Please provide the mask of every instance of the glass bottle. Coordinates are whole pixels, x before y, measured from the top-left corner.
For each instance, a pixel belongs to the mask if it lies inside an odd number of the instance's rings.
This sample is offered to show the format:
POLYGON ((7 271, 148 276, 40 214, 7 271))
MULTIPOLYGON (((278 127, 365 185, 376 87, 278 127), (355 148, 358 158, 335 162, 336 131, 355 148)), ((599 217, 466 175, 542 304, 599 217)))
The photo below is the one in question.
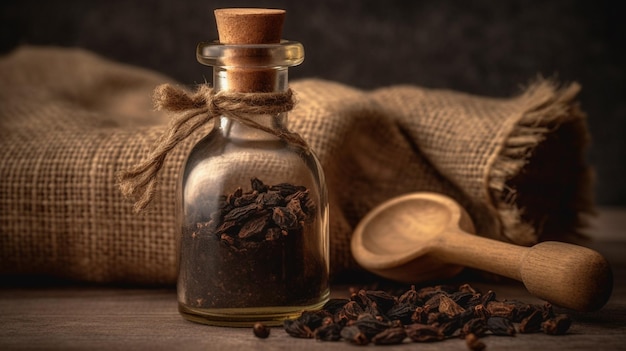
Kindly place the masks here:
MULTIPOLYGON (((297 316, 301 311, 321 308, 329 297, 328 209, 327 194, 322 169, 314 154, 275 135, 247 125, 226 116, 221 116, 210 133, 193 147, 183 168, 180 186, 179 219, 181 230, 179 245, 179 274, 177 284, 179 311, 186 319, 206 324, 228 326, 251 326, 255 321, 277 326, 285 319, 297 316)), ((200 63, 213 66, 214 91, 218 92, 241 91, 240 78, 265 80, 259 85, 253 84, 244 90, 251 93, 260 88, 275 92, 285 92, 288 88, 288 67, 300 64, 304 58, 303 46, 298 42, 283 41, 273 44, 240 44, 202 43, 198 46, 197 56, 200 63)), ((278 130, 287 130, 287 113, 247 116, 263 126, 278 130)))

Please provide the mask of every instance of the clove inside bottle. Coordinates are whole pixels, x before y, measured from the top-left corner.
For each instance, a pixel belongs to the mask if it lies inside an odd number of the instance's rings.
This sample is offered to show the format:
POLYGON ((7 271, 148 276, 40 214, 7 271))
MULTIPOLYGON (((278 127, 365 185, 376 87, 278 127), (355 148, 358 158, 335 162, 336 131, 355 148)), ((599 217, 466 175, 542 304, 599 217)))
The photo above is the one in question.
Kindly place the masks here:
MULTIPOLYGON (((287 113, 246 113, 242 116, 257 125, 251 125, 232 115, 241 116, 236 110, 220 117, 211 132, 193 147, 182 170, 178 215, 181 231, 179 242, 179 270, 177 286, 179 311, 186 319, 206 324, 228 326, 252 326, 256 321, 275 326, 305 310, 321 308, 329 296, 328 200, 323 173, 319 162, 309 148, 292 142, 283 136, 288 134, 287 113)), ((282 93, 288 91, 288 67, 300 64, 304 58, 304 51, 300 43, 283 40, 248 42, 242 44, 237 41, 237 28, 253 28, 266 10, 216 10, 220 42, 203 43, 198 46, 197 57, 201 63, 213 66, 213 88, 215 93, 282 93), (222 25, 228 28, 220 28, 219 16, 235 19, 222 25), (236 39, 223 40, 222 31, 234 35, 236 39)), ((270 16, 275 16, 278 10, 271 10, 270 16)))

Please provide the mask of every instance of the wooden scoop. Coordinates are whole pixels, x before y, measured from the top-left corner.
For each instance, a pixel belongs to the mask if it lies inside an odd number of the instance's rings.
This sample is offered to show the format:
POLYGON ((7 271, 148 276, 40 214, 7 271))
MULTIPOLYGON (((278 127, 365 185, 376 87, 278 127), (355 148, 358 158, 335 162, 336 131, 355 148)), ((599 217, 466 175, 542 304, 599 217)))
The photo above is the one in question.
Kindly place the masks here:
POLYGON ((431 193, 414 193, 392 199, 375 208, 363 218, 355 230, 351 244, 352 253, 359 264, 366 269, 381 276, 401 282, 414 283, 436 279, 451 278, 466 266, 494 273, 521 281, 531 294, 560 306, 580 311, 590 311, 600 309, 607 301, 612 291, 612 273, 606 260, 598 252, 580 246, 559 242, 543 242, 529 248, 468 234, 474 230, 470 217, 454 200, 442 195, 431 193))

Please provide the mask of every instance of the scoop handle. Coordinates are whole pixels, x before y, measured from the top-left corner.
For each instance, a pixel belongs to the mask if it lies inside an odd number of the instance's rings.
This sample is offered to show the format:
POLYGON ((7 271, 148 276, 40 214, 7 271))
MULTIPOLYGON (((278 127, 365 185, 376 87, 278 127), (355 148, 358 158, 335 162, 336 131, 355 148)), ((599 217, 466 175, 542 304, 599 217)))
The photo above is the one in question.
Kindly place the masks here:
POLYGON ((537 244, 531 247, 524 247, 457 231, 453 231, 442 237, 439 247, 433 249, 432 254, 445 261, 494 273, 521 281, 530 293, 553 304, 579 311, 591 311, 599 309, 606 303, 612 293, 613 281, 610 266, 604 257, 597 252, 588 248, 561 242, 550 241, 537 244))

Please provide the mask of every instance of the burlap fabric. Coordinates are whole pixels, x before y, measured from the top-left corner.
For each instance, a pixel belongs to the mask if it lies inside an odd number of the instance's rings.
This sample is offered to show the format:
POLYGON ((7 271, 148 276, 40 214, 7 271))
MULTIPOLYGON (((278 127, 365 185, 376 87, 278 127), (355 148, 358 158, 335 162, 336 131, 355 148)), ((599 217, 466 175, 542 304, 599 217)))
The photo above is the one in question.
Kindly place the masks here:
MULTIPOLYGON (((470 212, 480 234, 526 246, 548 236, 565 239, 577 229, 582 214, 591 210, 589 169, 583 156, 588 140, 585 118, 575 100, 579 87, 575 84, 559 87, 540 78, 513 98, 501 99, 474 96, 452 91, 425 89, 413 86, 394 86, 366 92, 332 82, 317 80, 291 82, 299 103, 290 114, 290 126, 308 141, 324 166, 329 190, 331 227, 331 266, 334 274, 356 268, 349 249, 350 232, 366 212, 384 200, 408 192, 425 190, 445 193, 455 198, 470 212)), ((167 159, 159 178, 161 190, 147 212, 134 215, 131 201, 123 199, 115 180, 116 173, 143 159, 166 125, 167 117, 151 110, 151 90, 168 79, 158 74, 111 62, 81 50, 25 47, 0 59, 0 274, 41 274, 94 282, 174 283, 176 275, 175 191, 180 168, 190 147, 212 127, 208 126, 178 146, 167 159)))

